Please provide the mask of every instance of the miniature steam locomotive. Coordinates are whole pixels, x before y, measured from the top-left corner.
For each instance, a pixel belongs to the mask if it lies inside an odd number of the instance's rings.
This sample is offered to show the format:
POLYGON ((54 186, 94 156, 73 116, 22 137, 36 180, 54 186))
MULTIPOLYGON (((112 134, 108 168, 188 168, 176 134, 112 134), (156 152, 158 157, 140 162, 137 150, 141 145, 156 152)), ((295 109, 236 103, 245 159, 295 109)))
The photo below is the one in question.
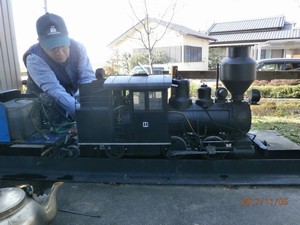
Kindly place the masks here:
POLYGON ((44 156, 53 155, 57 156, 98 157, 104 152, 107 157, 118 158, 132 156, 159 156, 163 155, 169 158, 179 158, 183 156, 219 157, 252 156, 259 152, 264 152, 267 148, 265 143, 248 133, 251 127, 251 111, 249 102, 244 101, 244 94, 256 77, 256 63, 248 55, 248 47, 229 48, 228 57, 223 60, 220 66, 220 79, 226 88, 222 87, 217 87, 214 100, 211 96, 211 88, 204 84, 199 87, 197 99, 193 101, 190 97, 190 81, 179 76, 172 78, 170 74, 152 75, 147 74, 110 76, 106 79, 99 80, 81 86, 79 90, 78 105, 76 112, 76 123, 62 132, 56 132, 50 129, 44 129, 41 124, 42 118, 41 114, 44 108, 40 106, 40 102, 21 94, 17 89, 0 94, 0 110, 1 118, 0 141, 2 150, 0 154, 35 154, 44 156), (229 90, 232 98, 227 98, 229 90))

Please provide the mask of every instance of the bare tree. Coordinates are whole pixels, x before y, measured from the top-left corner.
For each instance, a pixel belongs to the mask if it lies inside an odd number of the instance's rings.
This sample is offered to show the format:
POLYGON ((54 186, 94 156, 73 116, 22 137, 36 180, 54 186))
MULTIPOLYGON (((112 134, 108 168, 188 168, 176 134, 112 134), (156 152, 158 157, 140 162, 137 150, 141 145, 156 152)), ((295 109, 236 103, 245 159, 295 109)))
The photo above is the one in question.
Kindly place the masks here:
POLYGON ((138 35, 133 37, 142 44, 146 51, 148 55, 148 63, 150 67, 151 73, 153 72, 153 64, 155 47, 157 44, 165 35, 169 30, 172 30, 172 19, 173 19, 176 6, 176 1, 168 6, 159 19, 150 17, 148 11, 148 5, 147 0, 143 0, 144 8, 144 18, 140 19, 130 1, 128 1, 132 11, 135 17, 138 21, 134 28, 138 35), (169 12, 172 13, 170 17, 166 22, 165 20, 169 12), (158 28, 160 28, 163 27, 162 32, 158 32, 158 28))

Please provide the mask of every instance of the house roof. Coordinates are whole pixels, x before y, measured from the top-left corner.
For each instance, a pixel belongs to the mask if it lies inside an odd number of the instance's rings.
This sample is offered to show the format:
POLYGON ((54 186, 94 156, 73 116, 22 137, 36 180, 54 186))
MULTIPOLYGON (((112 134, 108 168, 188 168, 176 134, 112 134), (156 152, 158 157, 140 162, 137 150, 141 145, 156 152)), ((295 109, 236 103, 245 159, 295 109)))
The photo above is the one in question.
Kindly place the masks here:
POLYGON ((218 23, 214 23, 208 30, 208 35, 218 40, 210 45, 229 44, 229 43, 233 44, 246 42, 249 43, 259 42, 263 42, 271 40, 296 39, 300 39, 300 29, 294 29, 293 24, 286 21, 284 16, 277 17, 258 19, 239 21, 228 22, 218 23))
POLYGON ((170 29, 172 29, 184 35, 189 35, 204 39, 206 39, 210 40, 215 41, 215 39, 208 35, 204 33, 197 31, 191 29, 182 25, 177 24, 173 23, 171 23, 156 19, 157 18, 152 18, 152 21, 158 23, 159 23, 165 27, 169 25, 170 29))
MULTIPOLYGON (((165 27, 169 26, 169 28, 178 32, 182 34, 183 35, 188 35, 193 36, 197 38, 205 39, 213 41, 217 40, 216 39, 204 33, 193 30, 182 25, 177 24, 168 22, 154 18, 149 18, 151 21, 152 22, 159 24, 165 27)), ((108 45, 109 47, 113 47, 115 45, 119 42, 127 38, 132 35, 133 31, 134 33, 136 29, 137 28, 143 23, 145 19, 144 19, 138 23, 125 32, 124 33, 109 44, 108 45)))
POLYGON ((239 31, 238 32, 250 30, 271 29, 276 29, 281 28, 284 26, 285 22, 284 16, 280 16, 280 17, 267 18, 239 21, 217 23, 215 23, 208 29, 208 33, 213 34, 222 32, 223 33, 228 32, 239 31))
POLYGON ((227 42, 225 43, 232 42, 247 42, 251 41, 256 42, 262 42, 270 40, 283 39, 299 39, 300 37, 300 29, 293 29, 295 30, 290 30, 272 31, 260 32, 240 33, 236 33, 219 35, 211 36, 217 39, 218 40, 214 43, 227 42))

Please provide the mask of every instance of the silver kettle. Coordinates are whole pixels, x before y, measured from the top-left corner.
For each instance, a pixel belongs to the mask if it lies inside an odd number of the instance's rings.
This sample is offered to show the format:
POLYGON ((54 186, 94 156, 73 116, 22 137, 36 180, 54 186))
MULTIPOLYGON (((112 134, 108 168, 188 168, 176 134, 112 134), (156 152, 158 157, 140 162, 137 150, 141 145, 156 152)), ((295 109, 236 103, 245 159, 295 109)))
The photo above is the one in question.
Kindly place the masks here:
POLYGON ((0 225, 43 225, 50 224, 54 218, 56 214, 57 210, 56 195, 59 188, 64 182, 55 182, 47 195, 42 195, 38 196, 32 193, 29 196, 21 187, 16 187, 0 188, 0 225))

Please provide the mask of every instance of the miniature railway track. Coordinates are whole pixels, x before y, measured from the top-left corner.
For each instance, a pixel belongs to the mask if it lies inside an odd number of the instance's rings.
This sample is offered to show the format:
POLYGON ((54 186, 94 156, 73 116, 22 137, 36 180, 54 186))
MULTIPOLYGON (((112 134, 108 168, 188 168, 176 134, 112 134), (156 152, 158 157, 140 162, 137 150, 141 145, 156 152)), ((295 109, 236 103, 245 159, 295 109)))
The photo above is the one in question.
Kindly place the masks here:
POLYGON ((0 156, 0 179, 7 180, 57 181, 55 180, 74 182, 121 183, 150 184, 169 184, 192 185, 300 185, 300 159, 240 159, 236 160, 232 159, 224 160, 195 160, 191 159, 187 160, 182 159, 178 160, 158 159, 129 159, 87 158, 67 158, 63 159, 51 158, 44 158, 32 156, 0 156))

